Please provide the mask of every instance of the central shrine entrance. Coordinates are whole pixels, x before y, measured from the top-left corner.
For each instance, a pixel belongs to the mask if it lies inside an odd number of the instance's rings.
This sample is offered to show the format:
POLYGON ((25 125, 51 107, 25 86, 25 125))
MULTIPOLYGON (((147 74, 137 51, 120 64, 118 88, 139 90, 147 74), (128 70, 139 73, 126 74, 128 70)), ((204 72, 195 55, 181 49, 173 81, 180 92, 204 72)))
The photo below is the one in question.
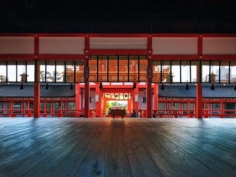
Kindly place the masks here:
POLYGON ((109 109, 111 109, 118 106, 119 107, 121 107, 126 110, 127 115, 128 117, 131 111, 131 94, 129 93, 103 93, 103 98, 104 100, 103 107, 105 111, 105 116, 109 116, 109 109))

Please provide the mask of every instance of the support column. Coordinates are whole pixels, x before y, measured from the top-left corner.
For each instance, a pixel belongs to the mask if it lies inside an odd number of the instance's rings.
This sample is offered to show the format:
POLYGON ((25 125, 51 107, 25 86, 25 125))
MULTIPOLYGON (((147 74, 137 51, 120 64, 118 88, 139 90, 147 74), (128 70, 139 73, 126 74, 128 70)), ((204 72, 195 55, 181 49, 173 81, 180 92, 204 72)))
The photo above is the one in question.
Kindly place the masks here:
POLYGON ((202 107, 202 84, 198 83, 196 86, 196 118, 202 118, 202 110, 203 112, 202 107))
POLYGON ((81 107, 82 113, 84 116, 84 89, 81 89, 81 107))
POLYGON ((105 110, 105 116, 107 113, 106 112, 106 108, 107 98, 105 96, 103 99, 103 104, 104 102, 103 107, 104 112, 105 110))
POLYGON ((84 117, 86 118, 90 117, 89 116, 90 109, 89 111, 90 107, 89 109, 90 99, 90 91, 89 82, 87 82, 83 85, 85 85, 85 93, 84 100, 85 98, 84 113, 84 117))
POLYGON ((158 88, 158 84, 155 84, 154 87, 154 110, 158 110, 158 100, 159 102, 158 95, 159 91, 158 88))
POLYGON ((152 116, 152 84, 149 82, 146 83, 147 89, 146 95, 147 93, 146 100, 146 116, 147 118, 151 118, 152 116))
POLYGON ((84 87, 85 91, 84 98, 84 117, 87 118, 89 117, 90 113, 90 107, 89 109, 90 101, 90 95, 89 78, 89 52, 88 54, 89 46, 90 46, 89 43, 89 37, 86 33, 85 38, 85 50, 84 48, 85 58, 86 58, 84 62, 84 80, 85 82, 84 87))
POLYGON ((35 83, 34 86, 34 118, 39 118, 40 116, 40 83, 35 83))
POLYGON ((134 88, 133 93, 133 110, 131 110, 132 113, 134 109, 135 110, 137 114, 138 112, 139 107, 138 103, 138 99, 139 95, 138 96, 139 85, 140 84, 136 83, 135 82, 136 88, 134 88))
POLYGON ((152 103, 152 61, 149 59, 151 59, 152 47, 152 39, 150 35, 149 34, 148 43, 149 55, 147 55, 148 59, 148 67, 147 74, 148 80, 146 84, 146 91, 147 89, 146 96, 146 117, 148 118, 152 118, 152 108, 153 110, 152 103))
MULTIPOLYGON (((196 93, 196 100, 195 104, 196 110, 196 118, 202 118, 203 113, 201 112, 203 111, 202 106, 202 86, 201 82, 202 80, 202 76, 201 61, 199 61, 197 65, 196 76, 197 76, 196 93)), ((203 58, 202 57, 203 51, 203 42, 202 35, 199 35, 198 40, 198 51, 199 59, 203 58)))
POLYGON ((104 113, 103 105, 104 103, 103 97, 103 93, 100 89, 99 94, 99 107, 101 108, 100 111, 100 115, 97 116, 102 117, 103 117, 104 113))
MULTIPOLYGON (((34 93, 34 118, 39 118, 40 116, 40 66, 36 60, 35 62, 35 66, 34 64, 35 72, 35 76, 34 93)), ((34 54, 36 59, 37 59, 39 52, 39 38, 37 34, 35 34, 34 39, 34 54)))
MULTIPOLYGON (((79 83, 76 83, 75 86, 75 107, 76 111, 75 112, 75 116, 78 117, 79 115, 79 111, 81 106, 80 105, 80 87, 79 83)), ((68 109, 67 107, 66 109, 68 109)))
POLYGON ((95 92, 95 102, 96 112, 96 116, 102 117, 100 116, 102 116, 101 109, 101 93, 99 92, 101 92, 99 87, 100 83, 98 82, 96 83, 95 92))
POLYGON ((131 100, 130 99, 127 101, 128 105, 128 112, 131 113, 132 111, 131 104, 131 100))

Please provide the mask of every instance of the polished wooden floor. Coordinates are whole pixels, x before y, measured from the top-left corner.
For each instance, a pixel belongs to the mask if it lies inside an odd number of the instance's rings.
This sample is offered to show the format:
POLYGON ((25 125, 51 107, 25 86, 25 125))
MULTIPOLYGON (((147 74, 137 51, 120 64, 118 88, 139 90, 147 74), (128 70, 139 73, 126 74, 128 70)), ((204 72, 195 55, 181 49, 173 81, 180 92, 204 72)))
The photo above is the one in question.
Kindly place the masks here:
POLYGON ((170 176, 183 177, 187 176, 194 177, 210 177, 219 176, 232 177, 236 176, 236 119, 181 119, 165 118, 161 119, 115 118, 94 118, 90 119, 80 118, 41 118, 37 119, 29 118, 0 118, 0 177, 18 177, 22 176, 33 177, 52 177, 89 176, 126 177, 131 176, 136 177, 140 176, 143 177, 170 176))

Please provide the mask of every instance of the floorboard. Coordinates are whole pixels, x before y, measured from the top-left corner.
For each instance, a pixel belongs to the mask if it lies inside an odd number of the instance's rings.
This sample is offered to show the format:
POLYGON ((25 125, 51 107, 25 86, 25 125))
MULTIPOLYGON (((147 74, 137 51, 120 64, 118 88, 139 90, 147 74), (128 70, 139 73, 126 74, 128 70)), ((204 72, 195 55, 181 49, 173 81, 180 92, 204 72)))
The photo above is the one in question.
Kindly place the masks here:
POLYGON ((185 177, 202 177, 236 176, 236 119, 221 119, 155 118, 148 119, 142 118, 93 118, 89 119, 83 118, 41 118, 37 119, 29 118, 0 118, 0 177, 60 177, 85 176, 128 177, 148 176, 185 177))

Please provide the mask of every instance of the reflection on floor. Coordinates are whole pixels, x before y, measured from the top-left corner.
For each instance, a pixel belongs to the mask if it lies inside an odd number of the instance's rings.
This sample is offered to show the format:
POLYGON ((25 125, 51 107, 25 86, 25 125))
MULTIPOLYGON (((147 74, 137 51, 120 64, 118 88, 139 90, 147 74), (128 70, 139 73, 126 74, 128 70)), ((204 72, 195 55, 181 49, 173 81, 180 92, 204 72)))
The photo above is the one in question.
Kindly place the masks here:
POLYGON ((37 119, 29 118, 0 118, 0 176, 14 177, 19 176, 82 176, 164 176, 177 176, 181 177, 190 176, 235 176, 236 172, 236 162, 235 158, 236 146, 236 119, 175 119, 165 118, 159 119, 113 118, 93 118, 89 119, 79 118, 41 118, 37 119))

